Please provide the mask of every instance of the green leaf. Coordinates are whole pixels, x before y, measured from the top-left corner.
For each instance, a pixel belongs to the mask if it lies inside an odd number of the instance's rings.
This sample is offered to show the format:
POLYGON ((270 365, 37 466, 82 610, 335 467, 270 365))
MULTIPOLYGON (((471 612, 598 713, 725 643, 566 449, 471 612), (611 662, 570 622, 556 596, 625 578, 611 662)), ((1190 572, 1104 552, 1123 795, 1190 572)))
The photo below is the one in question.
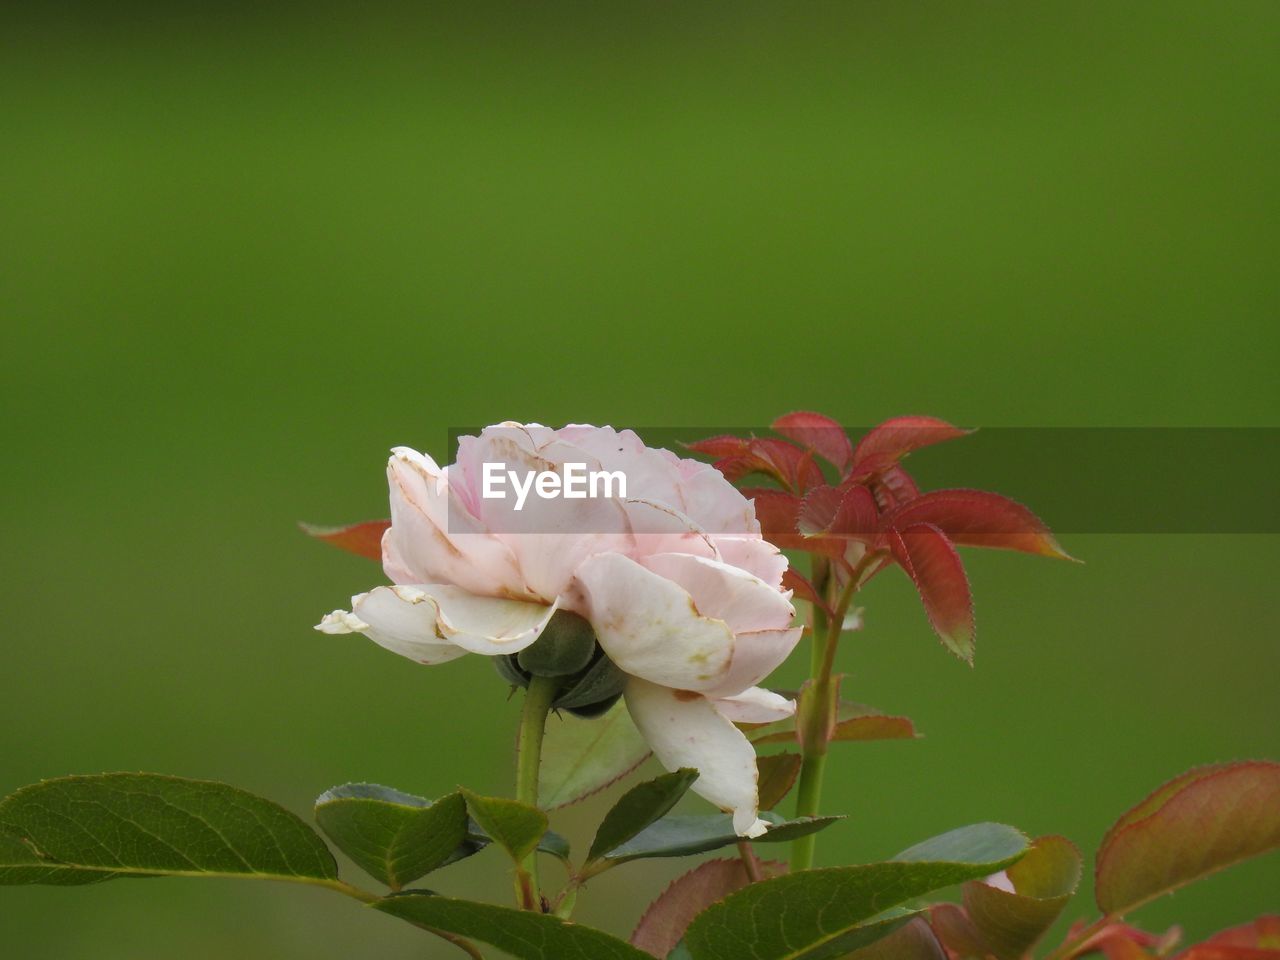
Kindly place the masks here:
POLYGON ((234 876, 306 882, 337 881, 337 868, 332 855, 317 834, 295 815, 275 804, 224 784, 151 774, 118 773, 60 778, 24 787, 0 803, 0 884, 81 884, 125 876, 234 876))
POLYGON ((319 797, 315 807, 316 821, 328 837, 366 873, 396 890, 449 862, 467 838, 468 819, 465 801, 459 793, 450 794, 435 803, 379 785, 361 783, 336 786, 319 797))
POLYGON ((964 885, 963 897, 968 917, 987 948, 983 951, 1003 960, 1015 960, 1027 953, 1054 922, 1074 894, 1081 876, 1081 857, 1074 845, 1061 836, 1046 836, 1034 841, 1023 858, 1007 870, 1006 874, 1015 892, 1010 892, 979 880, 972 881, 964 885))
MULTIPOLYGON (((604 860, 614 864, 642 858, 658 858, 688 856, 735 844, 741 839, 734 831, 731 815, 678 815, 665 817, 655 822, 625 843, 610 851, 604 860)), ((839 816, 805 817, 789 820, 771 812, 761 812, 760 817, 772 825, 768 832, 752 840, 753 844, 789 841, 821 830, 844 818, 839 816)))
MULTIPOLYGON (((474 819, 468 818, 467 838, 443 865, 447 865, 475 854, 492 843, 492 839, 474 819)), ((538 852, 551 855, 567 863, 570 855, 570 846, 568 840, 554 831, 547 830, 538 843, 536 848, 538 852)))
POLYGON ((599 827, 588 855, 588 861, 596 860, 632 838, 669 812, 698 777, 698 770, 690 768, 681 768, 635 786, 622 796, 606 815, 599 827))
POLYGON ((537 845, 537 851, 553 856, 567 864, 570 857, 570 846, 568 840, 556 832, 547 830, 537 845))
POLYGON ((885 911, 932 891, 986 875, 1012 865, 1026 850, 1026 838, 1016 830, 999 824, 979 824, 947 833, 911 848, 889 862, 807 871, 756 883, 708 909, 691 923, 685 941, 693 960, 826 960, 866 945, 897 928, 911 914, 885 911))
POLYGON ((570 922, 547 914, 431 895, 401 894, 383 899, 373 904, 374 908, 418 925, 451 933, 489 944, 521 960, 652 960, 651 956, 623 941, 595 929, 570 922))
MULTIPOLYGON (((681 939, 689 924, 700 912, 729 894, 746 886, 750 881, 741 858, 707 861, 673 881, 647 909, 630 938, 633 945, 656 957, 667 957, 681 939)), ((786 863, 764 862, 760 864, 765 876, 777 876, 786 872, 786 863)))
POLYGON ((463 788, 461 792, 471 814, 486 836, 504 848, 515 862, 519 863, 535 850, 548 829, 547 815, 538 809, 516 801, 503 798, 483 797, 463 788))
POLYGON ((1096 858, 1095 893, 1099 907, 1106 913, 1124 914, 1153 899, 1222 868, 1280 846, 1280 762, 1248 761, 1197 768, 1169 781, 1121 817, 1104 838, 1096 858))
POLYGON ((893 857, 891 862, 959 863, 966 864, 989 862, 1002 864, 985 872, 989 874, 1018 860, 1027 851, 1028 841, 1025 835, 1016 829, 1002 824, 985 822, 955 829, 928 839, 901 852, 893 857))
POLYGON ((649 747, 635 726, 624 704, 619 702, 600 718, 583 719, 568 713, 547 719, 539 778, 539 805, 545 809, 554 809, 574 803, 607 787, 639 766, 650 754, 649 747))
POLYGON ((42 857, 33 848, 23 841, 6 833, 0 833, 0 883, 10 885, 40 884, 55 885, 86 885, 112 879, 122 874, 113 872, 77 871, 42 857))
POLYGON ((777 754, 759 757, 757 761, 759 807, 763 810, 772 810, 784 799, 796 782, 803 761, 799 754, 787 752, 777 754))

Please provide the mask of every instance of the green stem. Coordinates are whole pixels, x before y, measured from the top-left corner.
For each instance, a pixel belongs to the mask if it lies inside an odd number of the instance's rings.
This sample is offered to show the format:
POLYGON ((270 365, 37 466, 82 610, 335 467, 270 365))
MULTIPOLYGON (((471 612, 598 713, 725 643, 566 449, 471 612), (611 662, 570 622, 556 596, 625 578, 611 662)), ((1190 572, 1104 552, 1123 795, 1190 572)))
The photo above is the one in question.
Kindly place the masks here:
MULTIPOLYGON (((534 675, 525 694, 517 744, 516 800, 529 806, 538 807, 538 778, 546 719, 558 689, 558 682, 554 679, 534 675)), ((517 869, 517 886, 522 904, 526 909, 541 910, 536 857, 536 851, 527 856, 517 869)))
MULTIPOLYGON (((802 699, 802 715, 797 717, 797 723, 805 726, 800 735, 802 760, 797 791, 796 817, 816 815, 819 806, 827 748, 826 720, 820 708, 829 698, 823 678, 829 676, 831 634, 838 632, 838 625, 829 622, 826 612, 814 603, 811 612, 812 647, 811 651, 810 688, 802 699)), ((816 836, 811 834, 792 841, 790 868, 792 873, 808 869, 813 865, 816 848, 816 836)), ((825 558, 814 556, 812 574, 815 589, 820 596, 825 596, 830 569, 825 558)))
POLYGON ((567 919, 571 918, 576 903, 579 886, 575 884, 571 884, 565 888, 557 903, 553 912, 557 916, 563 919, 567 919))
MULTIPOLYGON (((854 567, 832 606, 830 615, 815 605, 812 612, 812 639, 810 685, 802 699, 802 710, 799 718, 802 761, 797 789, 796 816, 815 816, 819 813, 830 732, 836 716, 838 686, 833 680, 834 663, 844 622, 853 597, 882 558, 879 552, 867 551, 854 567)), ((814 862, 817 836, 811 833, 792 842, 790 869, 792 873, 811 868, 814 862)), ((825 558, 814 556, 812 570, 813 584, 821 597, 834 592, 836 586, 825 558)))

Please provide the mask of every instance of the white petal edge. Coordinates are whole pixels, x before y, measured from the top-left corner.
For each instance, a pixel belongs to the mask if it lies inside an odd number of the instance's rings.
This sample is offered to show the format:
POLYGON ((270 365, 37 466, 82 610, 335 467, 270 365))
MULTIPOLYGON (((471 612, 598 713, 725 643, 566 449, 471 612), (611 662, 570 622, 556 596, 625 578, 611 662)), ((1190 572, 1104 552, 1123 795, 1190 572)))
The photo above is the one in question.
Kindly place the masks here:
POLYGON ((685 690, 706 690, 722 683, 733 656, 734 640, 731 629, 723 621, 700 616, 689 594, 683 588, 619 553, 593 555, 578 567, 576 581, 585 608, 602 648, 620 669, 629 674, 665 686, 685 690))
POLYGON ((733 659, 721 682, 706 692, 716 698, 732 696, 758 684, 782 664, 796 647, 803 633, 803 628, 795 627, 790 629, 754 631, 736 634, 733 659))
POLYGON ((690 594, 699 613, 706 617, 724 620, 735 633, 785 629, 791 626, 796 611, 790 601, 791 592, 779 590, 748 571, 724 562, 684 553, 664 553, 646 557, 640 561, 646 568, 680 585, 690 594))
POLYGON ((421 664, 432 665, 447 662, 466 654, 464 649, 442 638, 438 629, 435 611, 428 605, 417 605, 404 601, 394 592, 396 588, 379 587, 368 593, 360 594, 352 598, 353 612, 337 610, 325 616, 315 629, 326 634, 362 634, 384 648, 421 664))
POLYGON ((362 633, 383 647, 422 663, 441 663, 470 652, 489 656, 517 652, 534 643, 557 607, 500 598, 478 597, 450 585, 399 585, 380 587, 352 598, 352 612, 336 611, 326 616, 316 629, 326 633, 362 633))
POLYGON ((746 838, 758 837, 768 829, 768 824, 758 817, 757 771, 755 751, 742 732, 720 713, 710 700, 694 692, 669 688, 634 677, 628 680, 624 696, 631 716, 660 763, 669 770, 692 766, 700 773, 691 790, 718 806, 732 812, 735 833, 746 838))
POLYGON ((713 703, 722 716, 735 723, 768 723, 787 718, 795 713, 796 705, 795 701, 760 687, 751 687, 737 695, 715 699, 713 703))

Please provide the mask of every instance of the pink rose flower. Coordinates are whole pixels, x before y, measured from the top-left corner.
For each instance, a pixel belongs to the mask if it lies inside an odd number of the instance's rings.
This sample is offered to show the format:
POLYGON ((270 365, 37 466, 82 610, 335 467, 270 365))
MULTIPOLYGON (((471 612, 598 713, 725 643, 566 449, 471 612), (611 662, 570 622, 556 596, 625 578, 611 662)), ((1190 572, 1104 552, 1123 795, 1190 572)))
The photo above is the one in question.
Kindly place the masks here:
POLYGON ((790 654, 799 639, 790 595, 780 584, 788 561, 760 532, 753 505, 711 466, 647 446, 632 432, 577 424, 558 429, 505 422, 460 440, 457 463, 441 468, 428 455, 396 447, 388 465, 392 524, 382 539, 383 568, 393 583, 353 597, 351 611, 331 612, 316 628, 327 633, 361 633, 387 649, 424 664, 440 664, 469 652, 493 656, 515 654, 534 643, 557 610, 567 610, 588 620, 604 653, 627 676, 623 696, 637 726, 664 767, 695 767, 701 774, 691 789, 732 814, 737 833, 757 837, 768 827, 758 816, 756 757, 752 746, 734 723, 775 721, 794 712, 794 702, 756 686, 790 654), (588 471, 620 473, 626 482, 584 498, 543 497, 531 490, 519 505, 511 484, 494 484, 494 463, 516 472, 566 474, 565 464, 585 464, 588 471))

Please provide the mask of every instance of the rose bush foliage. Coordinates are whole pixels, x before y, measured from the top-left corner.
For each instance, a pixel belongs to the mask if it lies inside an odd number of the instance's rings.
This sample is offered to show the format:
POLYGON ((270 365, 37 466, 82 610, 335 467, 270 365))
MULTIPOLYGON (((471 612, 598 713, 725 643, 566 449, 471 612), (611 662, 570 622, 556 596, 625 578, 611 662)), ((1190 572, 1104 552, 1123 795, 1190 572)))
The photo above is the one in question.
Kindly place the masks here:
MULTIPOLYGON (((308 532, 381 563, 386 579, 320 621, 324 634, 358 633, 419 664, 443 664, 471 652, 490 657, 505 683, 524 690, 514 800, 461 789, 434 800, 373 784, 343 784, 320 795, 314 818, 330 841, 388 892, 371 892, 348 881, 320 835, 283 807, 222 784, 143 773, 66 777, 22 788, 0 803, 0 884, 84 885, 127 876, 252 877, 328 888, 412 923, 475 959, 490 945, 522 960, 1016 960, 1035 956, 1052 924, 1069 908, 1086 864, 1075 844, 1058 836, 1029 839, 1009 826, 976 823, 924 841, 883 862, 812 870, 816 834, 840 818, 820 815, 823 766, 839 743, 915 737, 912 721, 843 700, 835 667, 842 637, 861 623, 851 601, 879 572, 897 567, 913 581, 933 629, 951 651, 971 663, 974 653, 973 601, 957 547, 982 546, 1066 558, 1047 526, 1030 509, 997 494, 971 490, 922 491, 903 465, 912 452, 969 432, 930 417, 895 417, 854 442, 838 423, 817 413, 793 413, 774 422, 772 436, 718 436, 688 444, 713 465, 647 446, 634 432, 575 424, 559 429, 507 421, 460 439, 453 464, 399 446, 387 462, 391 519, 308 532), (645 909, 630 942, 570 921, 579 895, 595 876, 637 859, 699 855, 721 848, 738 856, 701 862, 645 909), (562 807, 631 773, 649 749, 670 772, 626 789, 603 820, 587 853, 576 858, 538 803, 544 793, 562 807), (577 500, 486 496, 485 463, 566 478, 572 464, 627 477, 627 488, 577 500), (414 886, 426 876, 491 847, 510 857, 517 907, 452 899, 414 886), (811 635, 810 676, 798 692, 770 690, 765 683, 804 633, 811 635), (539 857, 565 863, 569 880, 554 892, 539 883, 539 857), (685 813, 675 807, 690 788, 722 812, 685 813), (790 844, 789 863, 763 853, 790 844), (773 812, 794 791, 793 815, 773 812), (959 903, 936 898, 958 883, 959 903)), ((1177 929, 1154 935, 1127 921, 1142 905, 1224 867, 1280 847, 1280 763, 1245 761, 1197 768, 1174 778, 1122 815, 1103 838, 1094 858, 1097 918, 1077 921, 1043 960, 1101 954, 1110 960, 1280 960, 1280 917, 1264 916, 1184 948, 1177 929)))

